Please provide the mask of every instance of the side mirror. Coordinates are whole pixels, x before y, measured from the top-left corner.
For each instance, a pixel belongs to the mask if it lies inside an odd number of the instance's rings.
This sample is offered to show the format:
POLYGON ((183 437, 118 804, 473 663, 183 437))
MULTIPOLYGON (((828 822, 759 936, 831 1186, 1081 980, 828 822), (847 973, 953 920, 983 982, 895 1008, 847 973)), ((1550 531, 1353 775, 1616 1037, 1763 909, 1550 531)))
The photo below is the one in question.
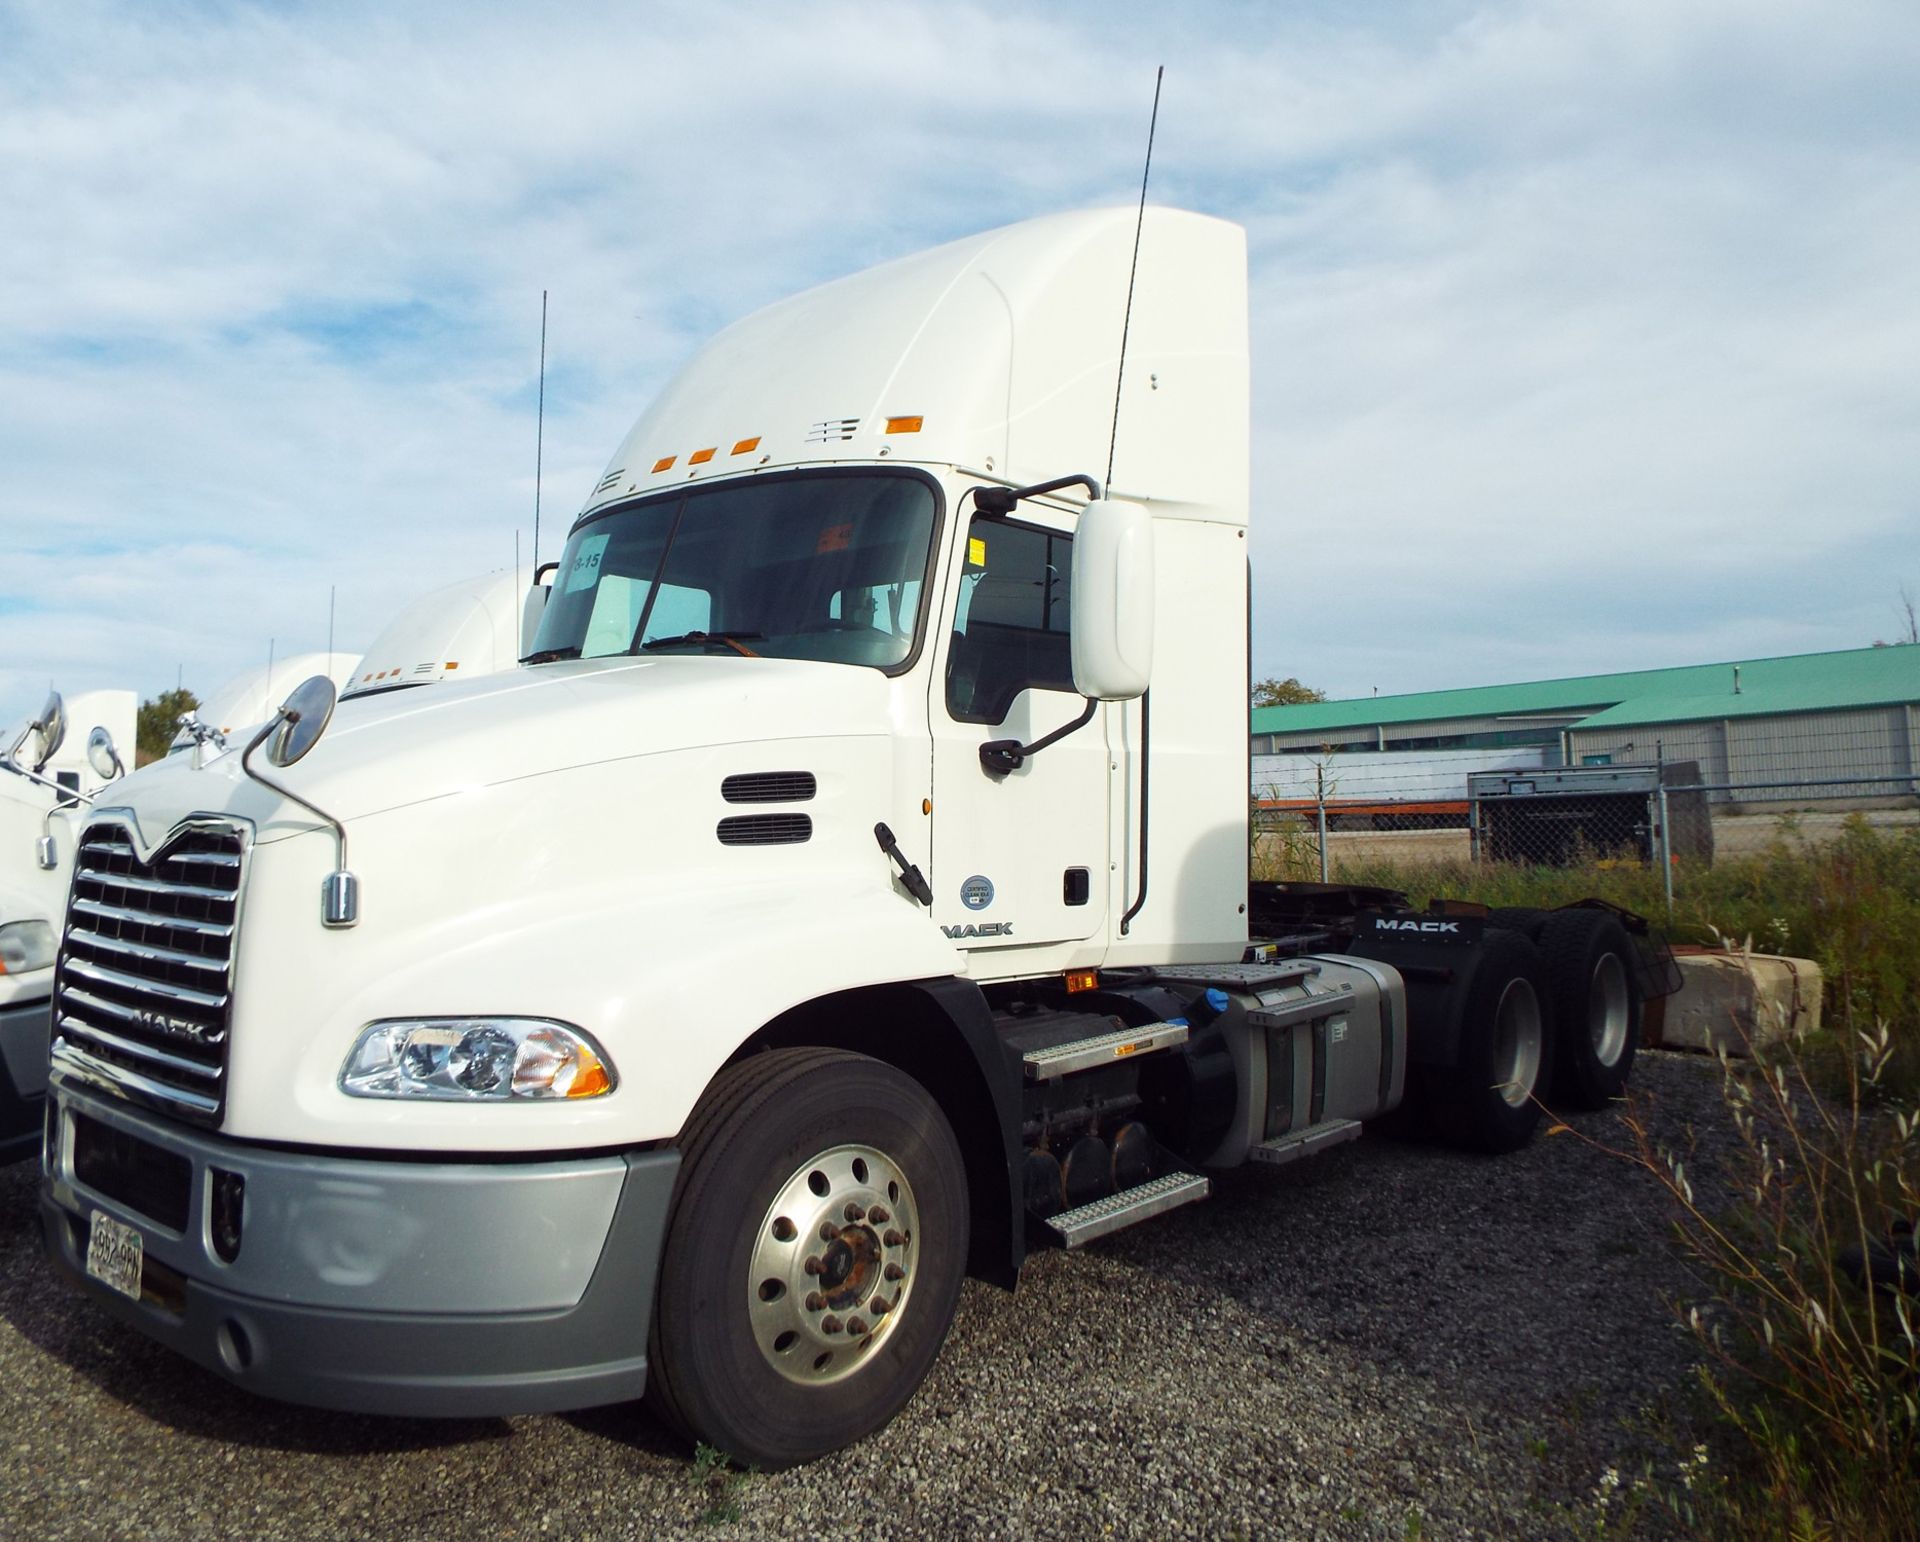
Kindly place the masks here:
POLYGON ((1143 505, 1118 500, 1100 499, 1089 502, 1081 511, 1073 539, 1071 653, 1074 687, 1083 696, 1102 701, 1121 701, 1139 698, 1151 682, 1155 595, 1152 517, 1143 505))
POLYGON ((33 769, 36 775, 41 775, 64 741, 66 729, 66 717, 63 699, 58 691, 52 691, 47 698, 40 714, 31 725, 40 742, 39 756, 33 769))
POLYGON ((97 725, 91 730, 87 745, 87 758, 96 775, 104 782, 110 782, 125 774, 125 768, 118 754, 109 729, 97 725))
POLYGON ((287 768, 303 758, 320 738, 328 724, 337 699, 337 691, 331 679, 324 675, 316 675, 304 681, 289 694, 269 728, 273 736, 267 746, 267 758, 275 767, 287 768))

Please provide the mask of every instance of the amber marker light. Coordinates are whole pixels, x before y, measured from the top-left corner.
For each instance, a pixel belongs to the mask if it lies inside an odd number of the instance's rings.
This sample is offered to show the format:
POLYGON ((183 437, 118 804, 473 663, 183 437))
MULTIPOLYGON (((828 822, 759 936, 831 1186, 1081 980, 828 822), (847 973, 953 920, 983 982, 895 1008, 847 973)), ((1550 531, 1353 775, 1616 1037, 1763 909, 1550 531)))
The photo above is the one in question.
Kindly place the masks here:
POLYGON ((673 466, 677 457, 670 455, 661 458, 654 463, 651 469, 654 474, 661 473, 673 466))
POLYGON ((884 432, 888 434, 903 433, 916 433, 922 430, 923 418, 920 414, 907 416, 895 416, 887 418, 884 432))
POLYGON ((1099 984, 1099 977, 1097 969, 1067 971, 1064 976, 1068 994, 1080 993, 1097 989, 1099 984))
POLYGON ((444 664, 444 670, 451 671, 457 670, 459 666, 458 661, 449 661, 444 664))
POLYGON ((689 465, 695 465, 704 464, 712 459, 716 453, 718 447, 707 447, 694 452, 689 456, 689 465))
POLYGON ((738 455, 749 453, 758 448, 760 442, 760 436, 756 436, 737 441, 732 447, 731 454, 738 455))
POLYGON ((591 1050, 581 1046, 578 1052, 580 1059, 579 1068, 565 1095, 568 1099, 597 1096, 606 1093, 611 1087, 611 1080, 604 1066, 591 1050))

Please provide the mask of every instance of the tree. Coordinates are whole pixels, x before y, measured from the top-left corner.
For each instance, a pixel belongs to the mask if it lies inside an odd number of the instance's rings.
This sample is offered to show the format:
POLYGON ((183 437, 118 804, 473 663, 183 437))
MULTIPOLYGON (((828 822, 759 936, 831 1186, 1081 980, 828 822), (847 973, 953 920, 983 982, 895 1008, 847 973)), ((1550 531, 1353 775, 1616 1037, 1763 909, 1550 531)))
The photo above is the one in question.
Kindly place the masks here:
POLYGON ((156 698, 143 701, 138 709, 136 727, 136 765, 144 765, 165 756, 185 714, 200 707, 199 699, 190 691, 181 688, 163 692, 156 698))
POLYGON ((1254 708, 1326 701, 1325 692, 1303 685, 1295 676, 1283 680, 1268 678, 1255 682, 1252 688, 1251 704, 1254 708))

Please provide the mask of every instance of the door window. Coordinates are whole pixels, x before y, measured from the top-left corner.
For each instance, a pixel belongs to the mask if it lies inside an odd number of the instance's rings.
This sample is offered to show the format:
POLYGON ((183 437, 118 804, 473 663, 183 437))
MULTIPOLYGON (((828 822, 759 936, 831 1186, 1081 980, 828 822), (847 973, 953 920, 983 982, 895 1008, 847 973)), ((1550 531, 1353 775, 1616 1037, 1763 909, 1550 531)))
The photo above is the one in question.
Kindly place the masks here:
POLYGON ((954 632, 948 656, 946 687, 948 711, 958 721, 991 724, 1002 723, 1019 693, 1030 688, 1073 692, 1070 639, 1071 536, 980 514, 969 526, 954 632))

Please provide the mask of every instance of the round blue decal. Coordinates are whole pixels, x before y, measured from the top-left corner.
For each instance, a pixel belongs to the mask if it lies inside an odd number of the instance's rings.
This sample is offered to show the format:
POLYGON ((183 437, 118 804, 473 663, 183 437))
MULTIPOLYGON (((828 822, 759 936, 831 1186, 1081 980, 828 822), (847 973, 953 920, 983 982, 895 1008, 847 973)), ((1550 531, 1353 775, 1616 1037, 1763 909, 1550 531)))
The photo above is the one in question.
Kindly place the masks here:
POLYGON ((977 911, 985 909, 991 904, 994 897, 994 886, 986 876, 974 875, 965 880, 961 887, 961 902, 970 910, 977 911))

